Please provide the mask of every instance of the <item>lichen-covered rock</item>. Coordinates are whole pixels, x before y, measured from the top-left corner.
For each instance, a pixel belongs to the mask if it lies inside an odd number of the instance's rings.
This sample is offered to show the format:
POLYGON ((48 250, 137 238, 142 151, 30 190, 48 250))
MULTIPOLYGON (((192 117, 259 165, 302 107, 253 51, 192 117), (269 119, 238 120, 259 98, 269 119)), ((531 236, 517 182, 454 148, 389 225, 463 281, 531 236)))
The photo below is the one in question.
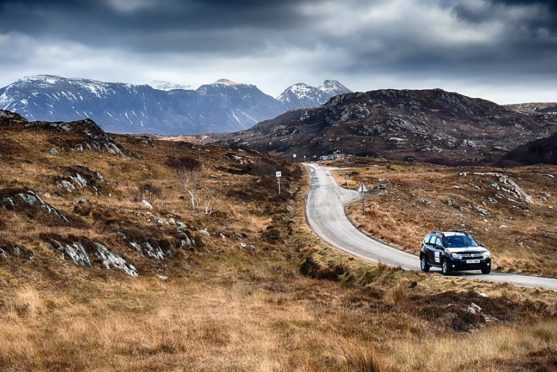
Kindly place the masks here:
MULTIPOLYGON (((533 203, 533 198, 520 187, 516 183, 513 179, 506 175, 501 173, 491 172, 482 173, 476 172, 475 175, 493 177, 497 179, 497 182, 493 182, 491 185, 496 191, 500 191, 508 195, 507 197, 500 196, 514 203, 518 200, 529 204, 533 203)), ((501 195, 499 192, 497 195, 501 195)))
POLYGON ((58 188, 69 193, 86 188, 90 188, 93 192, 98 193, 104 178, 100 173, 81 166, 74 167, 62 168, 66 176, 58 179, 54 182, 58 188))
POLYGON ((165 237, 145 231, 133 229, 122 230, 118 232, 120 236, 122 236, 129 246, 139 253, 147 257, 157 260, 162 260, 174 256, 178 250, 184 247, 193 245, 193 241, 188 235, 184 227, 178 226, 175 232, 171 233, 172 237, 165 237))
POLYGON ((47 246, 60 254, 61 259, 68 259, 81 266, 90 267, 96 264, 100 265, 107 269, 114 268, 123 271, 127 274, 134 277, 138 277, 138 272, 134 265, 126 259, 111 250, 105 245, 101 243, 92 241, 88 238, 71 236, 66 237, 41 235, 41 238, 46 242, 47 246))
POLYGON ((60 253, 60 257, 63 259, 71 259, 75 264, 83 266, 91 266, 90 258, 84 245, 79 241, 63 242, 53 238, 48 238, 46 241, 47 245, 52 249, 60 253))
POLYGON ((4 189, 0 190, 0 207, 3 208, 19 212, 28 212, 30 215, 37 211, 55 219, 65 222, 69 222, 68 218, 56 208, 46 202, 40 197, 33 190, 20 188, 14 189, 4 189))
POLYGON ((114 268, 121 270, 125 272, 129 275, 135 277, 139 275, 133 264, 130 263, 120 256, 116 254, 103 245, 95 242, 97 250, 96 254, 98 258, 102 260, 102 263, 107 269, 114 268))

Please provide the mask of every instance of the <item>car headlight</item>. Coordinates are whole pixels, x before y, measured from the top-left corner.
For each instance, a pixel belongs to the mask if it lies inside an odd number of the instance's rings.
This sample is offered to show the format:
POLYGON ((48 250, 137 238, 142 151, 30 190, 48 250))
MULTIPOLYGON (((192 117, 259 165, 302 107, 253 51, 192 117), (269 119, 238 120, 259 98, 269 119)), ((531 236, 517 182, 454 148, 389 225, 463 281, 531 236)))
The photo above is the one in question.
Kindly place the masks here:
POLYGON ((454 259, 462 259, 462 255, 457 253, 452 253, 451 256, 454 259))
POLYGON ((488 251, 487 251, 483 253, 483 259, 486 259, 491 258, 491 253, 488 251))

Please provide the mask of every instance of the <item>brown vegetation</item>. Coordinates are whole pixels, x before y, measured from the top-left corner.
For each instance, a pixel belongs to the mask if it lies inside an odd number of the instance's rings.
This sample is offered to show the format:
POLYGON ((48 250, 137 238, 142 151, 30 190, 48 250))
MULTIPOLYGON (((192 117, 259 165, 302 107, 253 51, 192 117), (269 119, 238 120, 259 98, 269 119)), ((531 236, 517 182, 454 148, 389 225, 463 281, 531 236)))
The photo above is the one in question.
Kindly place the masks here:
POLYGON ((114 138, 127 157, 100 151, 62 149, 59 156, 49 155, 51 132, 0 127, 0 142, 8 137, 19 154, 0 158, 0 189, 29 188, 66 216, 82 219, 83 225, 43 223, 35 214, 0 207, 0 248, 8 253, 0 258, 0 365, 2 370, 295 370, 368 371, 391 370, 484 370, 551 367, 556 353, 557 293, 408 272, 359 261, 325 246, 305 227, 303 213, 305 178, 301 169, 253 152, 120 136, 114 138), (94 251, 91 242, 100 242, 132 263, 140 275, 135 277, 102 265, 78 266, 47 245, 49 238, 70 243, 75 240, 86 242, 86 250, 94 251), (213 200, 213 213, 193 209, 177 181, 175 171, 166 164, 169 157, 190 157, 202 163, 196 174, 201 197, 213 200), (55 182, 79 166, 102 174, 103 193, 87 187, 64 193, 55 182), (150 210, 138 198, 138 186, 161 191, 150 210), (283 169, 283 190, 278 196, 272 167, 283 169), (15 245, 33 253, 33 260, 13 254, 15 245), (449 353, 455 362, 454 367, 444 364, 449 353), (472 302, 482 309, 471 315, 472 302), (421 353, 423 346, 436 353, 421 353))
POLYGON ((549 165, 510 168, 466 167, 446 167, 416 164, 373 162, 367 161, 368 167, 353 168, 354 174, 348 181, 341 175, 350 171, 338 171, 338 182, 355 188, 361 181, 369 186, 370 192, 366 199, 365 217, 361 211, 361 203, 348 208, 349 214, 360 228, 378 238, 385 240, 413 253, 419 252, 423 237, 432 230, 467 230, 493 252, 495 270, 531 273, 557 277, 557 231, 554 226, 557 219, 557 167, 549 165), (527 194, 519 194, 514 191, 512 181, 527 194))

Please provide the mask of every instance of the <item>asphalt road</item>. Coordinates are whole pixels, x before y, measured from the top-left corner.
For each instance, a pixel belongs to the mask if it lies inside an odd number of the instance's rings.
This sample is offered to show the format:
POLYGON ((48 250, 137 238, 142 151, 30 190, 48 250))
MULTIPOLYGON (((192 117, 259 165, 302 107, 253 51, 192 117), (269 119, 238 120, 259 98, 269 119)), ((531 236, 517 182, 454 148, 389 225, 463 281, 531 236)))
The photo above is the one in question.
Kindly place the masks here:
MULTIPOLYGON (((308 169, 311 180, 310 189, 306 204, 307 221, 314 232, 324 241, 337 248, 361 258, 408 270, 419 271, 420 267, 418 256, 396 249, 371 238, 360 231, 350 222, 344 212, 344 206, 360 198, 359 193, 353 190, 349 190, 338 186, 334 178, 330 173, 331 168, 324 167, 311 163, 304 164, 308 169)), ((494 282, 506 282, 517 285, 529 287, 538 287, 557 290, 557 279, 532 276, 493 272, 489 275, 477 274, 473 272, 462 272, 454 275, 473 280, 482 280, 494 282)))

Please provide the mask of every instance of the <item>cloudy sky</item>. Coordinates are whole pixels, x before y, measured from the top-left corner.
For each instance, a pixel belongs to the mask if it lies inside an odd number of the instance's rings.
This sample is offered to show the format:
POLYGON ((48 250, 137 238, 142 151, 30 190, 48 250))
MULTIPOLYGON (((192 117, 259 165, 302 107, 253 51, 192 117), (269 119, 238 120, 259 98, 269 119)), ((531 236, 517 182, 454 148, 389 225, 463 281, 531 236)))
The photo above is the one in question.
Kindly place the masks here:
POLYGON ((277 95, 291 83, 304 82, 316 85, 327 78, 338 79, 351 89, 362 91, 384 88, 441 88, 505 103, 533 101, 557 101, 557 0, 298 0, 49 0, 0 0, 0 87, 23 76, 48 73, 71 77, 85 77, 108 81, 138 82, 164 80, 196 86, 222 78, 255 84, 270 95, 277 95))

